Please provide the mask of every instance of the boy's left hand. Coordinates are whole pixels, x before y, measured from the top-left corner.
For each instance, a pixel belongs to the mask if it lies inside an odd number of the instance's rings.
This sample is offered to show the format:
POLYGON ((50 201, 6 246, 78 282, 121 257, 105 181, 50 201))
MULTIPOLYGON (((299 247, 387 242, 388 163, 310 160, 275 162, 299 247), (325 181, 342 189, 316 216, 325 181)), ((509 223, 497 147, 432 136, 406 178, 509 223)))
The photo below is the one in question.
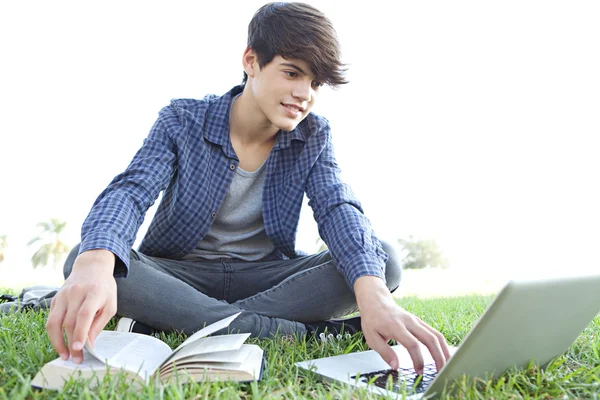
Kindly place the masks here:
POLYGON ((421 352, 419 342, 423 343, 429 350, 435 362, 438 371, 443 367, 450 355, 448 346, 443 335, 416 316, 401 308, 395 301, 382 279, 375 276, 362 276, 356 281, 354 287, 358 306, 360 311, 363 333, 369 347, 376 351, 392 368, 397 369, 399 365, 398 356, 387 343, 390 339, 394 339, 407 349, 412 359, 416 373, 423 374, 424 362, 421 352))

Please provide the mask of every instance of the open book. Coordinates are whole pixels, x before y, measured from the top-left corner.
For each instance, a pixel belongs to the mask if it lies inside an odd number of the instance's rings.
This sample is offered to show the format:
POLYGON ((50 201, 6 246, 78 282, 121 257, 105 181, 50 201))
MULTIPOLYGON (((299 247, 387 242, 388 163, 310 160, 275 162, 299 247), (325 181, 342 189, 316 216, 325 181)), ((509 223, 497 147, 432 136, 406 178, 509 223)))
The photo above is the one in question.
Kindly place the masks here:
POLYGON ((80 364, 74 364, 71 359, 65 361, 58 358, 44 365, 34 378, 31 385, 39 388, 60 390, 70 377, 81 378, 97 377, 90 384, 94 386, 101 382, 105 375, 122 371, 141 383, 148 383, 152 376, 167 384, 170 379, 201 381, 248 381, 259 380, 262 373, 263 351, 258 345, 244 344, 250 333, 206 337, 209 335, 228 326, 241 313, 238 313, 210 325, 195 333, 173 351, 168 345, 155 337, 127 332, 103 331, 97 336, 94 349, 87 342, 83 351, 84 361, 80 364))

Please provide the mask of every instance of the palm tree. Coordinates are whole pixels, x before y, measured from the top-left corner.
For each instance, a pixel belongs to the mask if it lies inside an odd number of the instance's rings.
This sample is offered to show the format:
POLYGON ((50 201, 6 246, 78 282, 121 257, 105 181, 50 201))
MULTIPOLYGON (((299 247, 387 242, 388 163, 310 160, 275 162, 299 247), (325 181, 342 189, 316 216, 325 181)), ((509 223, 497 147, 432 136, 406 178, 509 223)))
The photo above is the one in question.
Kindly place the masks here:
POLYGON ((60 240, 60 235, 67 223, 54 218, 53 218, 48 222, 41 222, 36 225, 42 229, 38 236, 31 240, 28 244, 30 246, 36 243, 43 243, 33 255, 31 259, 34 268, 35 268, 49 264, 50 259, 52 259, 52 263, 55 268, 70 250, 69 246, 60 240))
POLYGON ((5 257, 5 251, 7 247, 7 235, 3 235, 1 236, 0 237, 0 263, 3 262, 3 261, 5 257))

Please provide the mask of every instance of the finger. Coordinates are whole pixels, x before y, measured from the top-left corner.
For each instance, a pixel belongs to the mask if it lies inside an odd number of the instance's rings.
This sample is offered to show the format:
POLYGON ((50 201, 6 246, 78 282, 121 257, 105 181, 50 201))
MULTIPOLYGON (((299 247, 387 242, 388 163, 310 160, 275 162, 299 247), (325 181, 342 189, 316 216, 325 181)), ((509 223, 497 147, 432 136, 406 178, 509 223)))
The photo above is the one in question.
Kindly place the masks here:
POLYGON ((70 342, 70 348, 74 363, 79 363, 83 358, 82 350, 87 339, 92 322, 96 317, 101 307, 100 300, 94 296, 89 296, 83 301, 77 312, 75 325, 73 332, 72 340, 70 342))
POLYGON ((60 296, 60 291, 57 296, 55 296, 51 303, 51 307, 46 324, 46 330, 52 346, 63 360, 67 360, 69 357, 69 352, 64 340, 63 330, 62 328, 64 319, 66 312, 66 303, 62 296, 60 296))
POLYGON ((443 367, 446 361, 446 358, 439 343, 439 339, 431 332, 426 327, 424 322, 420 321, 411 326, 407 327, 416 338, 427 347, 431 355, 435 362, 438 372, 443 367))
POLYGON ((365 337, 370 348, 377 352, 390 367, 396 371, 399 367, 399 362, 398 357, 395 351, 388 345, 386 340, 380 334, 375 331, 373 331, 368 334, 369 335, 365 334, 365 337))
POLYGON ((424 361, 419 342, 415 336, 410 332, 405 330, 405 331, 402 335, 392 337, 405 347, 409 354, 413 362, 413 365, 416 372, 421 375, 423 374, 424 366, 424 361))
POLYGON ((116 306, 111 305, 109 306, 105 306, 92 322, 88 335, 88 340, 90 341, 90 345, 94 348, 95 340, 98 335, 104 328, 108 322, 116 313, 116 306))
POLYGON ((448 360, 451 356, 450 352, 449 347, 444 336, 440 332, 433 328, 423 321, 419 319, 420 323, 428 330, 433 334, 435 335, 438 341, 447 362, 448 360))
POLYGON ((81 305, 85 299, 84 296, 78 296, 77 290, 72 290, 73 288, 69 291, 70 299, 69 306, 67 310, 66 314, 64 318, 63 325, 65 333, 66 333, 69 351, 74 362, 77 363, 81 362, 81 352, 74 352, 73 346, 74 340, 74 332, 77 320, 77 316, 79 309, 81 305))

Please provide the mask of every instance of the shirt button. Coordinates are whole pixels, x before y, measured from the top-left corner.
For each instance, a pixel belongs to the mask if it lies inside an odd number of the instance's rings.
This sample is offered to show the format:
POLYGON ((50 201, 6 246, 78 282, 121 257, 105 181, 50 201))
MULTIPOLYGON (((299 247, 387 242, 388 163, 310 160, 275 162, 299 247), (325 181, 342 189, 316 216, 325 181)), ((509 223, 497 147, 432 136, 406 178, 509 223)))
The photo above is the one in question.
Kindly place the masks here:
POLYGON ((217 214, 215 213, 217 212, 212 212, 211 215, 212 218, 215 218, 217 214))
POLYGON ((231 169, 229 170, 233 170, 231 171, 235 170, 236 167, 235 164, 230 164, 229 168, 231 169))

